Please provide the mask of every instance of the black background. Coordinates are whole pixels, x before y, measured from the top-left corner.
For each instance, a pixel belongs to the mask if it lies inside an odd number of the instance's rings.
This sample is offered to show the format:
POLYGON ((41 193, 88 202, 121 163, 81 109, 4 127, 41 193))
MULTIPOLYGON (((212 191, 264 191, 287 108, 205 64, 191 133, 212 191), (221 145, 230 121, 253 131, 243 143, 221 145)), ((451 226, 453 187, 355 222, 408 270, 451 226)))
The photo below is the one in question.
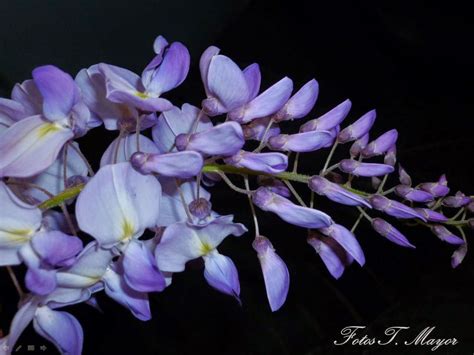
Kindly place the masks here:
MULTIPOLYGON (((472 195, 474 187, 472 124, 474 110, 472 84, 472 16, 466 4, 453 2, 411 1, 250 1, 189 0, 161 1, 94 0, 66 1, 0 0, 0 95, 8 95, 14 83, 29 78, 34 66, 53 63, 74 75, 80 69, 102 61, 140 71, 152 57, 152 42, 158 34, 185 43, 192 53, 192 69, 187 81, 169 96, 177 106, 186 101, 198 105, 203 95, 197 68, 200 52, 213 43, 243 67, 255 61, 261 65, 264 88, 287 74, 299 86, 315 76, 320 85, 320 95, 312 118, 349 97, 354 104, 348 122, 375 107, 378 113, 374 135, 392 128, 399 129, 398 157, 416 182, 432 181, 445 172, 453 192, 459 189, 472 195)), ((438 354, 471 354, 474 350, 474 293, 473 289, 474 263, 471 253, 456 271, 450 268, 450 256, 454 248, 441 242, 427 230, 418 228, 402 229, 418 249, 408 250, 387 242, 363 223, 357 234, 367 256, 367 267, 352 266, 338 282, 331 278, 319 258, 306 243, 304 231, 284 224, 273 216, 259 212, 263 231, 290 267, 291 287, 286 305, 279 312, 271 313, 267 304, 258 262, 251 247, 251 232, 241 238, 227 238, 220 251, 232 257, 240 272, 243 306, 207 286, 199 264, 174 277, 171 288, 150 298, 154 319, 146 324, 137 320, 126 310, 104 297, 98 297, 105 315, 83 305, 70 308, 85 329, 85 354, 357 354, 427 354, 429 348, 334 346, 340 330, 347 325, 367 325, 371 336, 381 335, 387 326, 404 325, 412 327, 408 335, 413 336, 427 326, 436 326, 434 337, 459 339, 459 346, 438 350, 438 354)), ((245 199, 222 186, 213 189, 213 205, 218 212, 236 214, 236 220, 252 227, 245 199)), ((97 128, 79 143, 95 163, 114 135, 97 128)), ((14 313, 15 293, 2 270, 0 326, 5 332, 14 313)), ((350 209, 336 208, 320 198, 319 202, 338 222, 350 226, 358 215, 350 209)), ((321 168, 323 156, 319 152, 304 158, 302 171, 315 172, 321 168)), ((43 344, 42 340, 28 331, 20 344, 43 344)), ((338 150, 338 157, 345 157, 346 148, 338 150)))

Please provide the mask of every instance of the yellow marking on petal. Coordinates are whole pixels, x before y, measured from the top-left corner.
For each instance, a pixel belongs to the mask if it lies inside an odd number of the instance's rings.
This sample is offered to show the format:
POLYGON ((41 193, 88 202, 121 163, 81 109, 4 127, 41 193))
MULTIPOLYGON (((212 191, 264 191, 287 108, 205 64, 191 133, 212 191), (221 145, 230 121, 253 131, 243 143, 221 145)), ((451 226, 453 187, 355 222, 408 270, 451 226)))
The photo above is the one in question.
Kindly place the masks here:
POLYGON ((40 139, 44 138, 50 134, 58 131, 62 128, 61 127, 59 124, 55 123, 45 123, 39 127, 38 134, 37 132, 39 140, 40 139))
POLYGON ((149 95, 146 93, 141 92, 137 91, 136 93, 135 91, 135 95, 143 99, 149 98, 149 95))
POLYGON ((0 233, 5 233, 8 237, 8 241, 15 244, 22 244, 28 242, 33 234, 34 234, 34 230, 30 229, 14 229, 12 230, 0 230, 0 233))
POLYGON ((211 252, 214 248, 212 246, 205 242, 204 241, 201 245, 201 253, 202 251, 203 255, 206 255, 211 252))
POLYGON ((124 219, 122 223, 122 235, 121 239, 124 240, 129 239, 134 235, 135 231, 135 229, 132 223, 126 219, 124 219))

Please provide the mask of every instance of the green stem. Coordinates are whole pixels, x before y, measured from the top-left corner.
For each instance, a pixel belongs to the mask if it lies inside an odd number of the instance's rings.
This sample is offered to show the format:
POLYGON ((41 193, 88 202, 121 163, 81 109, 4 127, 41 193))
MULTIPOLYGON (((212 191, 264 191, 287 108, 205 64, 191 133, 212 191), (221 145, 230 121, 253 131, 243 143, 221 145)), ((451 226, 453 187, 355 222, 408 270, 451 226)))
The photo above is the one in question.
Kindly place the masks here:
MULTIPOLYGON (((246 175, 259 176, 266 176, 288 181, 307 184, 311 176, 292 172, 284 172, 277 174, 270 174, 245 168, 239 168, 234 166, 212 163, 210 163, 203 166, 202 173, 233 174, 245 176, 246 175)), ((44 210, 58 206, 65 201, 76 196, 81 192, 85 185, 84 184, 80 184, 73 187, 66 189, 55 196, 41 203, 38 207, 44 210)), ((364 191, 358 190, 344 185, 340 185, 345 189, 361 196, 366 197, 370 195, 364 191)))

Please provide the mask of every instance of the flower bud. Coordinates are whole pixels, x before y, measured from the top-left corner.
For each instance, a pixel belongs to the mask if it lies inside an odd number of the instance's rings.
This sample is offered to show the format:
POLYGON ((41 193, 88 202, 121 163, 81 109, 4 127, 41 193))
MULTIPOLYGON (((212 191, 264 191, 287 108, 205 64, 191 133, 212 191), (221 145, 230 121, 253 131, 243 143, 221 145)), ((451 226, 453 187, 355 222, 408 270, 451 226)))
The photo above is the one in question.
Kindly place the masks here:
POLYGON ((335 202, 346 205, 355 206, 364 206, 370 208, 370 204, 362 197, 351 192, 337 184, 331 182, 320 176, 316 175, 311 177, 308 183, 310 189, 320 195, 323 195, 335 202))
POLYGON ((321 259, 332 276, 337 279, 341 277, 345 269, 345 266, 351 264, 352 258, 344 249, 341 245, 332 238, 323 236, 315 231, 310 231, 307 240, 308 244, 312 246, 321 259))
POLYGON ((299 133, 290 135, 282 134, 271 137, 268 141, 268 147, 273 150, 277 150, 299 152, 308 152, 317 150, 327 146, 327 145, 333 143, 334 137, 329 131, 309 131, 311 132, 299 133))
POLYGON ((426 220, 432 222, 436 222, 441 223, 445 222, 449 220, 449 218, 445 216, 440 213, 427 208, 415 208, 415 212, 416 211, 425 217, 426 220))
POLYGON ((428 202, 433 200, 435 198, 430 193, 425 191, 410 187, 406 185, 398 185, 395 189, 396 194, 401 197, 407 200, 417 202, 428 202))
POLYGON ((424 183, 420 184, 419 187, 420 188, 430 193, 434 196, 437 197, 441 197, 445 196, 449 193, 450 189, 447 185, 447 180, 445 175, 444 174, 439 178, 438 182, 434 182, 424 183))
POLYGON ((210 201, 206 199, 201 197, 201 198, 196 199, 189 203, 189 210, 193 216, 197 217, 199 219, 203 219, 207 218, 210 214, 211 213, 212 205, 210 201))
POLYGON ((389 150, 396 142, 398 137, 398 133, 396 129, 391 130, 386 132, 370 143, 363 149, 361 153, 363 157, 367 158, 383 154, 389 150))
POLYGON ((451 265, 454 269, 455 268, 461 264, 467 253, 467 246, 464 242, 464 244, 460 245, 458 249, 452 254, 451 261, 451 265))
POLYGON ((196 176, 201 171, 203 164, 203 160, 202 155, 194 151, 180 151, 182 152, 167 153, 163 154, 151 153, 135 152, 132 156, 130 160, 132 167, 139 172, 144 175, 153 173, 168 177, 175 177, 185 179, 196 176))
POLYGON ((333 223, 331 217, 323 212, 315 209, 300 206, 264 187, 259 187, 253 194, 252 199, 254 204, 258 206, 261 210, 272 212, 278 215, 282 219, 288 223, 296 225, 305 228, 318 228, 327 227, 333 223))
POLYGON ((341 131, 338 136, 338 141, 341 143, 345 143, 356 140, 360 138, 369 132, 375 120, 376 116, 376 111, 372 110, 367 113, 360 118, 355 122, 341 131))
POLYGON ((352 174, 358 176, 370 177, 375 176, 380 176, 388 174, 394 171, 394 169, 391 165, 372 163, 365 163, 357 161, 350 159, 343 159, 339 164, 339 169, 344 172, 352 174))
POLYGON ((454 195, 456 196, 449 196, 444 198, 442 202, 444 206, 453 208, 457 208, 462 207, 470 203, 471 202, 471 198, 467 196, 460 191, 459 191, 454 195))
POLYGON ((181 151, 186 150, 193 150, 205 155, 218 155, 229 156, 238 152, 243 146, 245 142, 243 138, 243 133, 240 125, 235 122, 225 122, 203 131, 192 134, 180 134, 176 137, 175 142, 176 148, 181 151))
POLYGON ((330 130, 334 128, 340 124, 346 117, 350 110, 351 106, 351 100, 346 100, 328 112, 316 119, 311 120, 307 122, 300 127, 300 132, 306 132, 316 130, 330 130))
POLYGON ((260 174, 257 178, 258 184, 267 188, 273 192, 279 195, 286 197, 291 197, 291 193, 284 183, 277 179, 261 175, 260 174))
POLYGON ((396 163, 396 146, 395 144, 389 148, 385 156, 384 157, 384 163, 388 165, 394 166, 396 163))
POLYGON ((399 166, 399 179, 400 183, 404 185, 410 186, 412 185, 412 181, 411 178, 405 170, 400 164, 399 166))
POLYGON ((267 296, 272 311, 276 311, 284 304, 288 292, 290 279, 287 267, 283 260, 277 255, 270 241, 265 237, 261 236, 257 236, 253 242, 252 245, 257 254, 261 267, 264 278, 267 296))
POLYGON ((319 90, 319 86, 316 80, 314 79, 307 83, 291 97, 281 109, 277 113, 273 115, 273 119, 277 122, 302 118, 308 114, 314 106, 318 96, 319 90))
POLYGON ((423 215, 419 213, 412 208, 401 203, 397 201, 388 199, 384 196, 378 195, 374 195, 369 198, 369 201, 374 208, 387 214, 394 217, 402 219, 418 218, 424 221, 426 221, 423 215))
POLYGON ((441 240, 446 242, 450 244, 459 245, 464 243, 464 240, 450 232, 447 228, 441 225, 435 225, 431 227, 432 232, 441 240))
POLYGON ((374 218, 372 221, 372 226, 376 232, 385 237, 394 243, 404 247, 408 247, 415 248, 415 246, 411 244, 403 234, 402 234, 390 224, 384 220, 380 218, 374 218))
POLYGON ((362 266, 365 264, 365 257, 362 249, 359 243, 352 232, 341 225, 335 224, 335 223, 328 227, 319 229, 320 232, 327 236, 331 237, 341 245, 345 250, 348 253, 362 266))
POLYGON ((238 153, 228 158, 224 159, 224 162, 233 166, 246 168, 257 171, 264 172, 270 174, 276 174, 285 171, 288 165, 288 157, 284 154, 275 152, 261 153, 248 152, 241 150, 238 153))

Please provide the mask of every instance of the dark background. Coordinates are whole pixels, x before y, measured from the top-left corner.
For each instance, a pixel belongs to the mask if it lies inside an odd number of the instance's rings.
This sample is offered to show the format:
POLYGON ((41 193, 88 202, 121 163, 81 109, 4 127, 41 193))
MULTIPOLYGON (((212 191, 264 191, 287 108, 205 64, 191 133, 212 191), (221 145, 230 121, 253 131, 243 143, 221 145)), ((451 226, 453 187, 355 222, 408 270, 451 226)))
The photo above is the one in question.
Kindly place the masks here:
MULTIPOLYGON (((474 111, 472 84, 472 16, 466 4, 453 2, 440 4, 430 1, 251 1, 193 0, 157 1, 98 0, 66 1, 0 0, 0 95, 8 95, 14 83, 29 78, 33 67, 44 64, 55 64, 74 75, 79 69, 104 61, 140 72, 152 56, 152 40, 159 34, 186 43, 192 54, 192 69, 187 82, 169 96, 176 105, 187 102, 198 105, 203 96, 197 68, 200 52, 213 43, 243 67, 255 61, 261 65, 265 87, 287 74, 298 87, 314 76, 320 84, 320 94, 313 118, 347 98, 354 103, 348 121, 352 121, 370 109, 377 108, 378 118, 373 132, 377 134, 392 128, 399 129, 398 157, 416 182, 435 180, 443 172, 447 174, 453 192, 460 189, 471 195, 474 189, 474 172, 471 155, 474 151, 472 116, 474 111)), ((402 229, 418 249, 408 251, 377 236, 364 221, 357 234, 367 256, 367 267, 352 266, 338 282, 331 278, 319 258, 305 242, 305 231, 283 224, 276 217, 259 212, 261 228, 287 263, 291 273, 291 286, 287 303, 279 312, 271 313, 267 303, 258 262, 251 247, 251 233, 239 239, 227 238, 220 251, 232 257, 240 272, 243 306, 206 286, 199 264, 174 277, 171 288, 150 298, 154 319, 146 324, 137 320, 126 310, 104 297, 98 297, 105 315, 83 305, 70 308, 83 325, 85 333, 84 354, 290 354, 426 354, 429 348, 335 347, 332 343, 345 325, 367 325, 371 336, 381 335, 387 326, 404 325, 412 327, 411 337, 427 326, 436 326, 433 337, 459 339, 459 346, 439 349, 437 354, 471 354, 474 350, 474 292, 472 288, 474 272, 472 252, 457 270, 450 269, 450 256, 454 248, 441 242, 427 230, 418 228, 402 229)), ((212 189, 214 208, 221 213, 234 213, 237 219, 252 228, 245 199, 222 187, 212 189)), ((2 269, 0 327, 5 331, 14 312, 15 294, 2 269)), ((95 162, 114 135, 97 129, 81 141, 83 149, 95 162)), ((351 209, 336 208, 318 199, 337 221, 350 227, 357 216, 351 209)), ((313 173, 321 168, 323 155, 316 153, 303 160, 302 170, 313 173)), ((43 344, 42 340, 29 331, 19 343, 43 344)), ((338 150, 339 157, 345 156, 347 148, 338 150)))

